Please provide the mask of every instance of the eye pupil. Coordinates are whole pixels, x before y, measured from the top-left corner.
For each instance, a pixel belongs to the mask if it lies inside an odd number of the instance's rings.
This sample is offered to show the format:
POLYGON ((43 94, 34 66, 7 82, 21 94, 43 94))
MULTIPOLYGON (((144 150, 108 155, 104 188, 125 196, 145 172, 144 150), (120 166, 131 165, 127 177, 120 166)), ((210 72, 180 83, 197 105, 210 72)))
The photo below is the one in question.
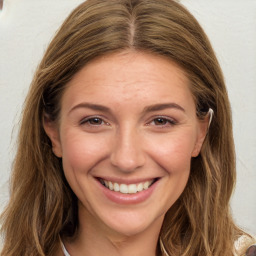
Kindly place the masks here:
POLYGON ((155 124, 163 125, 167 123, 167 120, 163 118, 158 118, 156 119, 155 120, 155 124))
POLYGON ((93 118, 89 120, 90 124, 94 125, 98 125, 102 123, 102 120, 99 118, 93 118))

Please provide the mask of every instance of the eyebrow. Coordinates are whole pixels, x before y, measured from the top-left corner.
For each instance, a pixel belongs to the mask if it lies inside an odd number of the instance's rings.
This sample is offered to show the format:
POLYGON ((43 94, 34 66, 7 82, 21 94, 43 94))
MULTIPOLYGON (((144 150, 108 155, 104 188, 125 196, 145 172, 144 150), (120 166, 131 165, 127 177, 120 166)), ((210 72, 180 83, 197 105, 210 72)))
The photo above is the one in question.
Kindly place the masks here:
POLYGON ((149 106, 145 107, 143 111, 144 112, 151 112, 167 109, 171 108, 172 110, 173 108, 179 110, 183 112, 185 112, 185 109, 179 105, 175 103, 165 103, 163 104, 156 104, 149 106))
POLYGON ((72 108, 69 112, 70 113, 75 110, 79 108, 88 108, 93 110, 105 112, 109 113, 111 112, 110 108, 107 107, 102 105, 89 103, 81 103, 77 105, 72 108))
MULTIPOLYGON (((175 109, 185 112, 185 109, 179 105, 175 103, 165 103, 161 104, 156 104, 148 106, 144 108, 142 113, 144 113, 158 111, 171 108, 171 109, 175 109)), ((108 113, 112 113, 111 109, 105 106, 97 104, 89 103, 80 103, 72 108, 69 112, 69 113, 79 108, 88 108, 93 110, 100 111, 108 113)))

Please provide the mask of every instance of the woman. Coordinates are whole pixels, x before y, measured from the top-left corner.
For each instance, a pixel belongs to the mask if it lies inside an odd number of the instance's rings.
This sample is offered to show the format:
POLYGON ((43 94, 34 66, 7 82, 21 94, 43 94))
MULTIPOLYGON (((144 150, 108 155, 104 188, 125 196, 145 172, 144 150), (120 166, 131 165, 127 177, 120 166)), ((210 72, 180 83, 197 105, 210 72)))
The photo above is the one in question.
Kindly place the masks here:
MULTIPOLYGON (((88 0, 73 11, 64 23, 51 43, 35 75, 25 105, 19 139, 18 151, 15 159, 10 202, 2 217, 3 221, 4 247, 1 255, 102 255, 201 255, 244 255, 252 239, 235 225, 229 212, 229 202, 235 182, 235 161, 229 101, 219 65, 207 37, 198 23, 190 13, 176 2, 168 0, 153 1, 147 0, 88 0), (247 237, 242 244, 240 237, 247 237), (236 250, 235 243, 241 244, 236 250)), ((246 253, 251 253, 253 246, 246 253)))

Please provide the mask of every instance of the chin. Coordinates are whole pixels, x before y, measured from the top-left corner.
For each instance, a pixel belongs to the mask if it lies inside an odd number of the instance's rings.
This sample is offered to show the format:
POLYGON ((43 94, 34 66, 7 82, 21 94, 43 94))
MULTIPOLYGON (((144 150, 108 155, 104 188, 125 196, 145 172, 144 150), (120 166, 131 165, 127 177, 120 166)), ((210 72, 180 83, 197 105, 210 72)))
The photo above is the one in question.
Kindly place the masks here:
POLYGON ((104 220, 103 220, 110 230, 114 231, 113 232, 122 236, 130 237, 138 235, 145 232, 150 229, 156 229, 158 233, 161 227, 164 218, 164 214, 160 215, 155 215, 155 216, 147 211, 143 212, 144 213, 134 211, 130 210, 132 211, 127 211, 122 213, 118 213, 111 215, 107 215, 110 217, 104 220))

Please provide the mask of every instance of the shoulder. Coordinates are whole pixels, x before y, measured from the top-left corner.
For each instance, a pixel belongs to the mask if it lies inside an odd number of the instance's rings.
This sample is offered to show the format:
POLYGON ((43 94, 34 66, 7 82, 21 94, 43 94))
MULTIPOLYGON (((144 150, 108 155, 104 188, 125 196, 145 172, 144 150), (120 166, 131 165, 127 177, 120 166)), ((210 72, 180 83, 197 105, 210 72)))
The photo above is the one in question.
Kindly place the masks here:
POLYGON ((255 236, 243 235, 237 239, 234 244, 234 248, 236 253, 235 252, 235 256, 238 256, 245 255, 247 249, 252 245, 256 243, 256 238, 255 236))

